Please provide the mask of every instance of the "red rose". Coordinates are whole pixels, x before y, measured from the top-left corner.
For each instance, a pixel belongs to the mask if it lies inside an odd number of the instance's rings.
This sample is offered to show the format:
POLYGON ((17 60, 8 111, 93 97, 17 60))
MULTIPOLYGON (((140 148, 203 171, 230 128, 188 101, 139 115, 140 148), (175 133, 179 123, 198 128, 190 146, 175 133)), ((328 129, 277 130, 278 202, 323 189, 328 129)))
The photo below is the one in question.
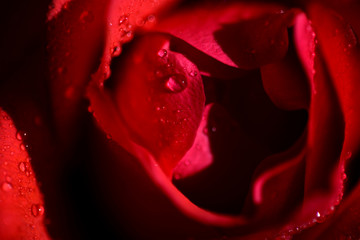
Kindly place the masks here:
MULTIPOLYGON (((309 1, 296 4, 217 1, 195 3, 171 1, 80 1, 55 1, 47 15, 47 60, 41 58, 31 61, 29 73, 22 69, 14 85, 5 80, 1 105, 14 121, 17 129, 27 134, 24 140, 44 196, 48 231, 54 239, 100 238, 105 239, 291 239, 351 239, 360 237, 358 167, 359 134, 358 75, 359 48, 356 35, 360 30, 357 16, 358 4, 352 1, 340 4, 333 0, 329 6, 309 1), (40 77, 47 62, 49 67, 49 78, 40 77)), ((20 197, 11 202, 19 209, 20 197)), ((29 224, 18 216, 18 225, 29 224)), ((11 137, 3 135, 6 141, 13 141, 11 137)))

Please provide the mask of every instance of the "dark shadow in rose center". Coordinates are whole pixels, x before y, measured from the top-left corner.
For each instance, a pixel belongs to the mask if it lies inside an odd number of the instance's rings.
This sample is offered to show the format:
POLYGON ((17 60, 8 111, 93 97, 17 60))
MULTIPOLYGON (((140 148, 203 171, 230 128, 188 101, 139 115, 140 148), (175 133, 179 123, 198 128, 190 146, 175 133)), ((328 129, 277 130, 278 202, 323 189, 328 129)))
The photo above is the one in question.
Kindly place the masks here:
POLYGON ((268 156, 284 151, 294 144, 303 132, 307 122, 307 114, 306 110, 289 111, 281 110, 274 105, 266 94, 263 88, 259 70, 253 70, 240 79, 225 81, 204 77, 205 91, 208 100, 215 103, 210 112, 207 125, 212 153, 214 158, 213 164, 195 175, 173 181, 177 188, 181 191, 193 202, 200 207, 221 213, 234 214, 240 213, 249 190, 250 183, 253 172, 260 162, 268 156))

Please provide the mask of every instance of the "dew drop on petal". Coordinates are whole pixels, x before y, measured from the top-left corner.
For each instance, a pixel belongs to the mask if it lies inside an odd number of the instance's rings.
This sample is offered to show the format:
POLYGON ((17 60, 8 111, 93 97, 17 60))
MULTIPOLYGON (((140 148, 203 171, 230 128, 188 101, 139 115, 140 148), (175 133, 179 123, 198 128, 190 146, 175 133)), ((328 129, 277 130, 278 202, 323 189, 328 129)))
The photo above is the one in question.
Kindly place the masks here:
POLYGON ((165 49, 160 49, 157 54, 160 58, 166 57, 167 53, 167 50, 165 49))
POLYGON ((208 127, 204 127, 203 132, 205 135, 208 135, 208 127))
POLYGON ((119 56, 121 52, 121 47, 120 46, 116 46, 112 49, 112 53, 111 53, 113 57, 119 56))
POLYGON ((182 177, 180 175, 176 173, 174 176, 175 181, 176 180, 178 180, 182 177))
POLYGON ((44 207, 40 204, 33 204, 31 207, 31 214, 35 217, 40 216, 44 214, 44 207))
POLYGON ((94 20, 94 14, 93 16, 92 12, 85 10, 81 13, 80 18, 80 20, 82 23, 91 22, 94 20))
POLYGON ((6 192, 8 192, 12 190, 13 188, 11 184, 12 183, 7 182, 3 182, 1 186, 1 189, 6 192))
POLYGON ((197 72, 196 71, 192 71, 188 74, 192 77, 196 77, 197 76, 197 72))
POLYGON ((24 151, 26 150, 26 146, 24 144, 20 144, 20 149, 24 151))
POLYGON ((26 166, 24 162, 20 162, 18 166, 18 167, 21 172, 25 172, 26 168, 26 166))
POLYGON ((147 18, 147 21, 151 23, 155 21, 156 19, 157 18, 153 15, 149 15, 147 18))
POLYGON ((177 74, 176 74, 167 78, 167 79, 165 82, 165 88, 169 91, 173 93, 178 93, 182 91, 187 87, 187 83, 186 79, 183 75, 177 74))
POLYGON ((20 132, 17 132, 16 135, 16 139, 20 141, 22 140, 22 137, 20 132))
POLYGON ((124 15, 120 17, 119 20, 119 25, 121 25, 127 22, 128 21, 128 17, 125 15, 124 15))
POLYGON ((343 173, 342 176, 342 180, 345 180, 347 177, 346 173, 343 173))

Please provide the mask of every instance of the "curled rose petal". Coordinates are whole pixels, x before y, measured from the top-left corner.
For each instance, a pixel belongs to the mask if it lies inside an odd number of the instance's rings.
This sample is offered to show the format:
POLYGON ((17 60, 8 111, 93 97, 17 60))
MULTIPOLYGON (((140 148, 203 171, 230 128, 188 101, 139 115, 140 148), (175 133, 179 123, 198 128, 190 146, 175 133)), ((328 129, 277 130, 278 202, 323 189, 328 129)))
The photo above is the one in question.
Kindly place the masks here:
POLYGON ((50 55, 50 81, 51 85, 54 111, 57 129, 57 133, 64 144, 71 145, 71 141, 75 141, 74 134, 77 124, 84 116, 77 110, 83 106, 83 97, 85 93, 86 84, 91 80, 91 76, 98 68, 98 74, 109 73, 108 69, 113 53, 120 53, 120 43, 129 40, 128 36, 132 35, 137 26, 135 22, 139 19, 144 19, 151 14, 153 14, 161 8, 170 5, 173 1, 157 1, 157 3, 152 3, 143 0, 111 1, 105 1, 100 4, 96 0, 88 1, 71 1, 56 0, 53 5, 60 11, 49 15, 48 29, 48 41, 47 49, 50 55), (101 66, 99 66, 99 58, 101 58, 101 66), (101 52, 104 48, 108 51, 101 52))
POLYGON ((205 101, 203 86, 200 74, 195 66, 181 54, 169 50, 169 40, 160 36, 147 36, 134 46, 134 51, 129 54, 125 63, 113 66, 117 70, 113 75, 113 80, 117 85, 114 93, 119 111, 130 133, 137 142, 151 151, 166 174, 171 174, 173 168, 179 160, 192 145, 201 119, 205 101))
POLYGON ((352 160, 351 155, 355 155, 359 150, 360 137, 358 133, 360 130, 360 121, 359 96, 358 91, 360 84, 358 80, 360 76, 360 72, 357 66, 360 61, 360 52, 357 37, 353 29, 336 13, 319 5, 313 5, 310 9, 310 13, 313 19, 314 26, 318 33, 319 42, 319 46, 324 56, 324 60, 327 68, 331 76, 336 92, 339 97, 340 106, 344 116, 344 121, 346 122, 344 136, 344 144, 342 154, 342 158, 346 160, 345 164, 348 165, 352 160), (321 20, 326 18, 326 21, 321 20))
POLYGON ((47 234, 44 224, 44 203, 35 178, 33 170, 31 166, 30 159, 22 142, 21 134, 17 132, 13 122, 7 114, 1 108, 0 111, 0 176, 0 238, 5 240, 16 239, 42 239, 40 240, 50 239, 47 234))
POLYGON ((222 78, 237 75, 219 64, 215 68, 211 59, 215 59, 230 66, 242 69, 249 69, 256 68, 267 63, 281 59, 285 55, 288 46, 287 27, 292 24, 292 20, 296 11, 289 11, 285 12, 281 7, 274 5, 264 6, 266 5, 235 3, 230 4, 204 5, 180 11, 161 22, 155 28, 155 30, 168 33, 186 42, 196 49, 208 55, 208 58, 200 57, 199 54, 195 56, 196 51, 190 51, 182 47, 177 47, 184 51, 191 60, 196 58, 201 60, 195 62, 199 67, 202 74, 222 78))

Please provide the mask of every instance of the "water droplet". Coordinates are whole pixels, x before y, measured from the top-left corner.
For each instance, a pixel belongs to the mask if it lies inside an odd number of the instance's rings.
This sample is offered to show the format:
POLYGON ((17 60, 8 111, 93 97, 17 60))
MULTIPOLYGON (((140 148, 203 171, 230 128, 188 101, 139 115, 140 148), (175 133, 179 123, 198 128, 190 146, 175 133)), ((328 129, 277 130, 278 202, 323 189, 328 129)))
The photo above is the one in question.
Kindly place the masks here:
POLYGON ((65 68, 63 67, 58 67, 57 70, 58 74, 63 74, 65 72, 65 68))
POLYGON ((347 152, 346 153, 346 159, 350 159, 352 157, 352 153, 353 152, 349 151, 347 152))
POLYGON ((20 162, 18 166, 18 167, 21 172, 25 172, 26 168, 26 166, 24 162, 20 162))
POLYGON ((212 132, 216 132, 217 130, 217 128, 216 127, 212 127, 211 130, 212 132))
POLYGON ((74 97, 75 93, 75 88, 71 86, 69 87, 65 90, 65 97, 68 99, 70 99, 74 97))
POLYGON ((167 50, 165 49, 160 49, 157 54, 160 58, 166 57, 167 53, 167 50))
POLYGON ((28 145, 25 146, 24 144, 20 144, 20 149, 24 151, 26 150, 26 146, 28 145))
POLYGON ((177 74, 171 75, 173 76, 168 77, 165 83, 165 85, 166 89, 173 93, 177 93, 182 91, 187 87, 187 83, 186 79, 183 75, 177 74))
POLYGON ((111 138, 112 140, 112 137, 109 133, 108 135, 107 133, 106 138, 110 140, 111 138))
POLYGON ((140 27, 144 25, 145 24, 145 20, 142 18, 137 18, 136 21, 136 25, 140 27))
POLYGON ((128 17, 125 15, 124 15, 120 17, 119 20, 119 25, 121 25, 128 22, 128 17))
POLYGON ((112 53, 111 53, 113 57, 119 56, 121 52, 121 47, 120 46, 116 46, 112 49, 112 53))
POLYGON ((208 134, 209 130, 208 132, 208 127, 204 127, 203 132, 205 135, 209 135, 208 134))
POLYGON ((92 107, 90 106, 88 106, 88 112, 92 113, 93 111, 92 107))
POLYGON ((82 12, 80 16, 80 20, 82 23, 91 22, 94 20, 94 14, 93 16, 92 12, 86 11, 86 10, 82 12))
POLYGON ((35 217, 40 216, 44 214, 44 207, 40 204, 33 204, 31 207, 31 214, 35 217))
POLYGON ((347 177, 346 173, 343 173, 342 176, 342 180, 345 180, 347 177))
POLYGON ((179 180, 181 178, 180 174, 176 173, 174 175, 174 179, 177 180, 179 180))
POLYGON ((13 189, 13 185, 12 187, 11 183, 7 182, 3 182, 1 186, 1 188, 3 191, 8 192, 12 190, 13 189))
POLYGON ((198 73, 195 71, 190 71, 189 75, 192 77, 196 77, 198 73))
POLYGON ((153 15, 149 15, 147 18, 147 21, 151 23, 155 21, 156 19, 157 18, 153 15))
POLYGON ((17 132, 16 135, 16 139, 20 141, 22 140, 22 136, 20 132, 17 132))
POLYGON ((129 39, 133 37, 133 33, 134 32, 130 31, 126 33, 126 37, 129 38, 129 39))
POLYGON ((316 212, 316 218, 312 221, 315 223, 321 223, 325 221, 325 216, 323 216, 320 212, 316 212))

